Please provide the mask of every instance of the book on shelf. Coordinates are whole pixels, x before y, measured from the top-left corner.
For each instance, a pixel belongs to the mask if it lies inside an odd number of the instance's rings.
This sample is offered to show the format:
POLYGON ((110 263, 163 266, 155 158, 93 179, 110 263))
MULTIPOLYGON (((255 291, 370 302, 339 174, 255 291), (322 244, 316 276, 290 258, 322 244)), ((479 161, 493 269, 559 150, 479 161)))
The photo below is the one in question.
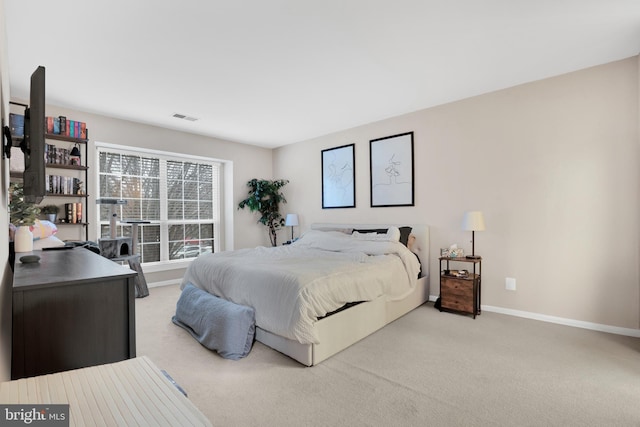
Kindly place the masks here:
POLYGON ((54 144, 45 144, 45 158, 47 164, 56 165, 71 165, 70 149, 58 147, 54 144))
POLYGON ((83 204, 79 202, 74 203, 65 203, 65 222, 72 224, 82 223, 83 213, 83 204))
POLYGON ((22 138, 24 135, 24 115, 15 114, 10 112, 10 131, 12 136, 22 138))
MULTIPOLYGON (((60 116, 56 117, 50 116, 46 116, 46 131, 48 134, 65 136, 73 138, 84 139, 88 139, 88 133, 85 122, 67 119, 67 116, 60 116)), ((23 130, 24 125, 22 125, 23 130)))
POLYGON ((66 176, 52 175, 46 175, 46 186, 48 194, 61 195, 74 195, 78 194, 78 189, 80 188, 80 184, 81 180, 78 178, 66 176))

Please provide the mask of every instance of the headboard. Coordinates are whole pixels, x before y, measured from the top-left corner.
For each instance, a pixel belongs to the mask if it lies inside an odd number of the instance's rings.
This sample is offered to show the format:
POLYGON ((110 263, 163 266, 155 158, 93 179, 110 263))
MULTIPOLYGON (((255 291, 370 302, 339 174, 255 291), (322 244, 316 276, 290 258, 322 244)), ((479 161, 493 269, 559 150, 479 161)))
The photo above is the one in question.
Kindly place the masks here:
POLYGON ((423 224, 352 224, 330 223, 312 223, 310 229, 319 230, 328 230, 333 229, 337 230, 362 229, 374 229, 387 228, 391 226, 401 227, 406 226, 412 227, 411 233, 416 239, 412 249, 416 254, 420 260, 422 265, 422 276, 429 276, 429 265, 430 261, 429 250, 430 245, 429 238, 429 229, 427 225, 423 224))

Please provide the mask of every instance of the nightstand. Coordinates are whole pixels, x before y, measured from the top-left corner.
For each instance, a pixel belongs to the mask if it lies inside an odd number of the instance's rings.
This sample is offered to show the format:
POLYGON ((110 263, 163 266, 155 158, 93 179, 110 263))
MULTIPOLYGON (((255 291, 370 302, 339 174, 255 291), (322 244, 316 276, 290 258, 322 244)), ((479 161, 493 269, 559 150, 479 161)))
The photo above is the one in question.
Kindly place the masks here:
POLYGON ((481 313, 481 270, 482 258, 472 258, 458 257, 454 258, 446 257, 440 257, 440 311, 444 310, 449 311, 473 315, 474 318, 481 313), (454 266, 458 263, 463 263, 465 268, 462 270, 452 270, 450 264, 454 266))

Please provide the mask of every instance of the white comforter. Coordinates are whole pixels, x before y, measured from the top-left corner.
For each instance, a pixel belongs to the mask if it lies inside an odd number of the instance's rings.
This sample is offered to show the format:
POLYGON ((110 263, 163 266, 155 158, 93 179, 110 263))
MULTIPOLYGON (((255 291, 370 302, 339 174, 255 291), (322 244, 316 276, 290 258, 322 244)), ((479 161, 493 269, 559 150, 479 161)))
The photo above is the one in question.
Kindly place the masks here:
POLYGON ((225 252, 203 254, 193 261, 183 279, 182 288, 189 282, 217 296, 255 309, 257 326, 278 335, 304 343, 319 343, 313 326, 317 319, 349 302, 368 301, 384 295, 389 299, 400 299, 407 295, 415 285, 420 267, 415 255, 399 242, 361 240, 339 232, 326 232, 311 230, 291 245, 270 248, 262 247, 225 252))

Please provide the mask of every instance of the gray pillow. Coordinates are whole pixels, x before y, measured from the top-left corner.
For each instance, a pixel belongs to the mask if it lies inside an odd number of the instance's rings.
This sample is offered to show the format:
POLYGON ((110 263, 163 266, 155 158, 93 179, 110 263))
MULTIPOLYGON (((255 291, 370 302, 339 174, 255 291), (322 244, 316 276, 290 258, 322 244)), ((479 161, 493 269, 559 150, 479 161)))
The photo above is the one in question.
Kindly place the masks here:
POLYGON ((236 360, 246 357, 250 353, 255 336, 255 310, 251 307, 240 305, 217 297, 188 283, 183 290, 176 306, 176 313, 172 319, 173 323, 185 329, 198 341, 206 347, 217 352, 224 358, 236 360))

